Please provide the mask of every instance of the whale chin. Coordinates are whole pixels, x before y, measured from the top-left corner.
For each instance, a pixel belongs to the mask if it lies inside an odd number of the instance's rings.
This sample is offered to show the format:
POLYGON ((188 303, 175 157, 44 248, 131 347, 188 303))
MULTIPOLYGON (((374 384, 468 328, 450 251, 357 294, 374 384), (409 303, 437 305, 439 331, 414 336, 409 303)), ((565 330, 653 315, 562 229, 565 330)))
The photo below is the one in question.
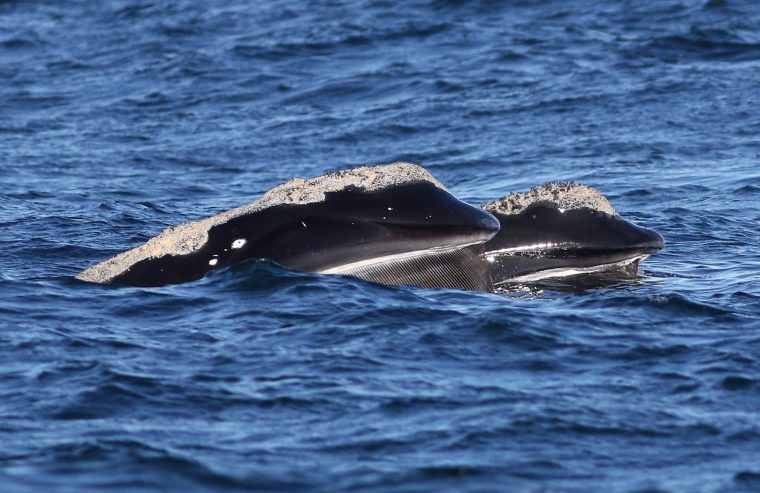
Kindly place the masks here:
POLYGON ((489 254, 483 256, 490 265, 490 269, 494 285, 499 286, 512 283, 534 282, 544 280, 599 273, 618 273, 625 276, 633 276, 638 272, 639 264, 651 255, 651 252, 624 251, 618 252, 588 252, 584 251, 570 252, 539 251, 531 255, 515 255, 509 256, 489 254))

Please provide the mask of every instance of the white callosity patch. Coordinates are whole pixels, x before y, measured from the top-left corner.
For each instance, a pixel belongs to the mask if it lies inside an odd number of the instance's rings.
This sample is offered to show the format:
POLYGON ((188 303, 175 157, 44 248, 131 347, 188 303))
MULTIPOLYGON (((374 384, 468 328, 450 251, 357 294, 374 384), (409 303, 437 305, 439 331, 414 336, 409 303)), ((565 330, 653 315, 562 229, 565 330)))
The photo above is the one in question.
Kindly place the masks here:
POLYGON ((247 240, 245 239, 237 239, 232 242, 231 247, 233 249, 239 249, 243 247, 247 242, 247 240))
POLYGON ((208 240, 208 230, 214 226, 225 223, 234 218, 259 211, 274 206, 288 204, 306 204, 324 201, 326 193, 338 191, 351 187, 371 191, 378 190, 402 184, 426 181, 446 191, 444 186, 422 167, 408 163, 399 162, 385 165, 372 165, 334 172, 307 180, 296 178, 274 188, 266 193, 258 200, 211 217, 169 228, 139 247, 124 252, 78 274, 77 279, 93 282, 108 282, 121 274, 139 261, 169 255, 184 255, 202 248, 208 240))
POLYGON ((533 188, 526 192, 514 193, 497 200, 485 203, 482 208, 487 211, 506 215, 519 214, 530 205, 538 203, 549 203, 554 205, 561 211, 583 208, 587 208, 615 216, 617 213, 604 195, 594 188, 584 184, 552 182, 538 187, 533 188))

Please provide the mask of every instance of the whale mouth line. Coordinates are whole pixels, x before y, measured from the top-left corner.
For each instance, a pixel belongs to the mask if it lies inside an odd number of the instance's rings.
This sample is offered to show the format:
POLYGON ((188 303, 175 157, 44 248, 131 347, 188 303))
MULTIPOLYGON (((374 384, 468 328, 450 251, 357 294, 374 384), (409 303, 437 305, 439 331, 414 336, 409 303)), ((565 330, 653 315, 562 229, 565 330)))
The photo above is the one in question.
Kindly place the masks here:
POLYGON ((650 253, 636 255, 622 260, 585 267, 562 267, 543 270, 528 274, 521 275, 500 281, 494 281, 494 286, 524 282, 533 282, 548 279, 552 279, 569 277, 577 275, 589 274, 612 271, 619 271, 633 273, 638 269, 638 264, 643 261, 651 255, 650 253))
POLYGON ((411 260, 431 255, 436 255, 454 252, 458 250, 462 250, 477 245, 482 245, 482 241, 469 242, 470 243, 453 246, 443 246, 381 256, 340 265, 317 271, 320 274, 328 274, 349 275, 354 271, 383 264, 411 260))
POLYGON ((492 250, 487 250, 486 257, 491 258, 497 256, 520 256, 531 257, 564 258, 581 257, 602 254, 619 254, 628 252, 632 253, 650 255, 655 253, 661 249, 661 247, 653 246, 643 246, 612 248, 598 248, 580 247, 576 244, 568 243, 538 243, 538 244, 492 250))

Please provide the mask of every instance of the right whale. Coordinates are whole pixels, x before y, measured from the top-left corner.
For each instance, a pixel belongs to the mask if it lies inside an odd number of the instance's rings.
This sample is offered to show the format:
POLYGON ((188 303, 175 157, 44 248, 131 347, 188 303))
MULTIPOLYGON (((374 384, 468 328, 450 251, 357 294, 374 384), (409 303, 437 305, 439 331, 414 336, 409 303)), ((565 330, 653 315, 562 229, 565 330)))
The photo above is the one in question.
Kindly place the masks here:
POLYGON ((499 232, 485 244, 485 259, 494 286, 517 282, 533 281, 595 272, 616 271, 635 273, 640 262, 664 246, 663 237, 656 232, 636 225, 618 215, 605 196, 590 186, 573 183, 550 183, 524 192, 512 194, 484 204, 482 208, 495 216, 500 224, 499 232))
POLYGON ((77 274, 77 280, 145 287, 182 283, 200 279, 212 271, 247 260, 264 259, 293 270, 351 276, 378 283, 408 285, 433 288, 455 288, 491 292, 503 284, 610 270, 636 271, 639 261, 663 246, 662 236, 622 219, 601 193, 585 185, 552 183, 490 202, 479 208, 459 201, 425 169, 408 163, 394 163, 338 171, 307 180, 295 179, 276 187, 253 202, 204 219, 172 227, 139 246, 123 252, 77 274))
POLYGON ((274 188, 255 201, 213 216, 169 228, 141 245, 123 252, 79 273, 76 278, 83 281, 143 287, 177 284, 201 279, 210 272, 247 260, 267 260, 297 271, 344 275, 382 284, 492 291, 489 272, 482 256, 484 243, 498 231, 499 223, 491 214, 458 200, 424 168, 408 163, 392 163, 338 171, 307 180, 294 179, 274 188))

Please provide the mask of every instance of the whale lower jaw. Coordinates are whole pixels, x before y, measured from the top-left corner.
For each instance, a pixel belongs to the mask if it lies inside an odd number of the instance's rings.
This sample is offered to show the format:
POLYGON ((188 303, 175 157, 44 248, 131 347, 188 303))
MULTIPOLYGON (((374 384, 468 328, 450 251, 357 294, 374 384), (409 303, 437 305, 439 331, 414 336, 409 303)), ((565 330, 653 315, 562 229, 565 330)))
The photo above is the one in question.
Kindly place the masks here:
POLYGON ((484 253, 482 242, 456 247, 440 247, 374 258, 350 263, 318 271, 322 274, 333 274, 349 276, 385 285, 409 285, 430 288, 448 288, 492 292, 493 286, 487 264, 481 260, 484 253))
POLYGON ((496 286, 513 283, 526 282, 532 282, 550 279, 563 278, 572 276, 605 272, 621 272, 632 275, 637 272, 639 263, 643 261, 651 255, 649 254, 641 254, 636 256, 618 261, 583 267, 563 267, 543 270, 506 279, 494 283, 496 286))

